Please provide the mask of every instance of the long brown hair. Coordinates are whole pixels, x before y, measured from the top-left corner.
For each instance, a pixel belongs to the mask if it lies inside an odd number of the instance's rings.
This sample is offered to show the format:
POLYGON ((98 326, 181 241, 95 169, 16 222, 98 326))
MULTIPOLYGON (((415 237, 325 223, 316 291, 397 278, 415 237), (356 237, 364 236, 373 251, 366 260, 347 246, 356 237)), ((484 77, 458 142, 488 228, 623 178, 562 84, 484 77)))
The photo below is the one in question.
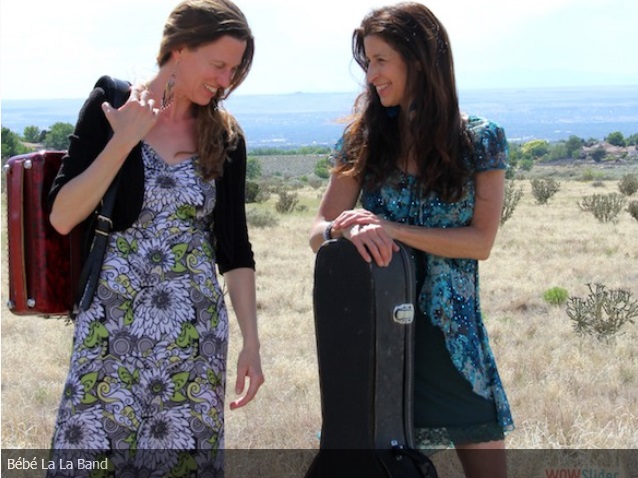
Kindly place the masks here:
POLYGON ((419 3, 405 2, 371 11, 353 33, 352 42, 353 58, 367 72, 368 62, 364 47, 364 38, 375 34, 400 54, 408 69, 406 90, 411 100, 410 112, 403 112, 401 123, 398 115, 392 113, 393 108, 384 108, 374 87, 369 84, 356 100, 353 120, 346 129, 342 153, 348 160, 336 169, 359 178, 367 177, 377 185, 403 161, 411 157, 417 161, 419 181, 425 193, 434 192, 447 201, 459 200, 469 175, 465 161, 466 153, 472 146, 459 109, 452 54, 448 36, 444 27, 428 8, 419 3))
POLYGON ((191 49, 213 42, 226 35, 246 42, 246 48, 241 63, 234 73, 230 86, 226 89, 219 89, 214 99, 206 106, 194 105, 197 127, 197 152, 200 159, 200 166, 203 176, 207 179, 221 177, 223 170, 223 165, 230 151, 236 147, 241 130, 234 117, 219 107, 219 103, 243 82, 251 68, 254 54, 254 40, 245 16, 237 6, 229 0, 184 0, 171 12, 165 25, 157 61, 160 68, 170 60, 172 51, 184 47, 191 49))

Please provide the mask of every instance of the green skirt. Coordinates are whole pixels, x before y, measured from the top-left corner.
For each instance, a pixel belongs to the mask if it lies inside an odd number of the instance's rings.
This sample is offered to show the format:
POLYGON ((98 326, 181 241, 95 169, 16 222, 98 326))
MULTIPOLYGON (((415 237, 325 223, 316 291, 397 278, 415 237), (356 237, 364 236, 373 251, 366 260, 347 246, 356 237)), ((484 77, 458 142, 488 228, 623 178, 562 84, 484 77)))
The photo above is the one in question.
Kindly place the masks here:
POLYGON ((414 396, 415 445, 422 449, 437 449, 450 447, 455 444, 478 443, 504 439, 504 432, 498 422, 495 402, 473 393, 471 385, 456 368, 446 347, 443 332, 430 321, 420 310, 416 317, 415 337, 414 396))

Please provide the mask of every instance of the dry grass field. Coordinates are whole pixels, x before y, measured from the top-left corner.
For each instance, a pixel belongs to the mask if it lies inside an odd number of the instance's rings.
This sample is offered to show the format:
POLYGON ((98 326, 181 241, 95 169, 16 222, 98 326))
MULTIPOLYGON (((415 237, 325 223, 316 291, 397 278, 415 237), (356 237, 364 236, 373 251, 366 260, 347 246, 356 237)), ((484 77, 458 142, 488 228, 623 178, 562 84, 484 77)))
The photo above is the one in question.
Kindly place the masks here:
MULTIPOLYGON (((576 335, 564 307, 546 304, 542 293, 553 287, 564 287, 571 296, 587 296, 589 282, 630 291, 634 300, 638 300, 638 222, 624 210, 617 223, 602 223, 577 207, 577 200, 586 195, 617 191, 617 181, 604 181, 595 188, 591 183, 563 179, 559 193, 546 205, 535 204, 528 181, 518 181, 525 193, 512 218, 501 227, 491 258, 481 264, 482 305, 496 358, 509 398, 517 429, 506 437, 508 449, 638 449, 638 323, 626 325, 622 334, 609 343, 576 335)), ((227 449, 317 449, 321 420, 312 303, 314 256, 307 244, 307 234, 321 191, 308 188, 297 192, 308 210, 284 215, 274 213, 275 194, 268 202, 257 207, 269 209, 280 218, 278 227, 250 230, 257 262, 258 300, 263 365, 266 381, 255 401, 243 409, 227 413, 227 449)), ((68 366, 72 329, 62 320, 45 320, 33 317, 14 317, 5 307, 7 291, 6 233, 3 229, 1 350, 2 354, 2 448, 46 448, 50 440, 55 414, 68 366)), ((308 454, 288 464, 275 452, 261 465, 262 473, 243 476, 303 476, 308 454)), ((435 454, 441 476, 459 476, 458 464, 435 454)), ((239 333, 234 321, 231 330, 230 370, 234 369, 239 333)), ((638 459, 630 463, 611 463, 628 474, 638 468, 638 459)), ((542 476, 518 471, 512 467, 511 476, 542 476)))

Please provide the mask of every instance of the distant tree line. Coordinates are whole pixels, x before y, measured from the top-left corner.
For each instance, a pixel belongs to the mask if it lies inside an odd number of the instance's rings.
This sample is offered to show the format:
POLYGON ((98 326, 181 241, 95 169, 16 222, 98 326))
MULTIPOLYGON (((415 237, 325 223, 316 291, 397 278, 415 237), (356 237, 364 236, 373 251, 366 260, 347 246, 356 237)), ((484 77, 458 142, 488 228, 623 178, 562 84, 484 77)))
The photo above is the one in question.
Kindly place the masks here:
MULTIPOLYGON (((522 143, 516 142, 510 142, 510 163, 513 167, 528 170, 538 161, 542 161, 562 159, 586 159, 585 148, 589 148, 587 153, 596 163, 604 160, 607 153, 602 146, 594 147, 600 141, 592 138, 586 140, 572 134, 568 139, 555 142, 537 139, 522 143)), ((26 126, 23 135, 19 135, 2 126, 2 157, 3 161, 12 156, 26 153, 32 150, 28 144, 36 144, 42 148, 53 150, 67 150, 69 145, 69 136, 73 131, 73 125, 69 123, 57 122, 47 130, 42 130, 36 126, 26 126)), ((332 149, 328 146, 315 145, 293 148, 279 148, 271 147, 249 148, 250 156, 295 155, 327 155, 332 149)), ((619 131, 610 133, 604 140, 609 144, 620 147, 638 146, 638 133, 626 137, 619 131)), ((250 173, 254 176, 259 176, 259 171, 253 170, 258 168, 256 160, 251 162, 248 167, 253 169, 250 173)), ((318 167, 320 177, 327 174, 327 165, 322 162, 318 167)))
MULTIPOLYGON (((601 162, 606 158, 607 152, 598 139, 592 138, 586 140, 572 134, 568 139, 555 142, 537 139, 526 142, 509 142, 510 156, 510 166, 530 171, 536 161, 551 161, 563 159, 585 159, 589 157, 595 162, 601 162)), ((626 137, 620 132, 613 132, 604 138, 605 142, 611 145, 624 148, 638 145, 638 133, 626 137)))
POLYGON ((2 145, 2 159, 3 161, 15 155, 27 153, 35 149, 28 144, 36 144, 45 149, 54 150, 67 150, 69 145, 69 136, 73 131, 74 127, 71 123, 57 122, 51 126, 49 130, 42 130, 36 126, 26 126, 22 136, 21 136, 7 128, 1 127, 2 145))

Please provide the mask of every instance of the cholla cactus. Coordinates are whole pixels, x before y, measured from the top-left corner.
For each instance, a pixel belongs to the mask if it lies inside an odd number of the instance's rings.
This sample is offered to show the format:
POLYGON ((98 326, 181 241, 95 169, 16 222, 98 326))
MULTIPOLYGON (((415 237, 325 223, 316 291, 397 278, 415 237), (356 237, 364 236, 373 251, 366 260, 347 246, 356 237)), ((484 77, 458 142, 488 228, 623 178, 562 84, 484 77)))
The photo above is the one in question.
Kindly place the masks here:
POLYGON ((603 284, 588 284, 590 295, 584 299, 577 297, 569 297, 566 307, 566 312, 572 321, 575 330, 580 336, 589 335, 594 336, 600 340, 608 341, 615 337, 626 323, 634 323, 633 318, 638 317, 638 302, 632 299, 630 292, 620 289, 607 289, 603 284))

